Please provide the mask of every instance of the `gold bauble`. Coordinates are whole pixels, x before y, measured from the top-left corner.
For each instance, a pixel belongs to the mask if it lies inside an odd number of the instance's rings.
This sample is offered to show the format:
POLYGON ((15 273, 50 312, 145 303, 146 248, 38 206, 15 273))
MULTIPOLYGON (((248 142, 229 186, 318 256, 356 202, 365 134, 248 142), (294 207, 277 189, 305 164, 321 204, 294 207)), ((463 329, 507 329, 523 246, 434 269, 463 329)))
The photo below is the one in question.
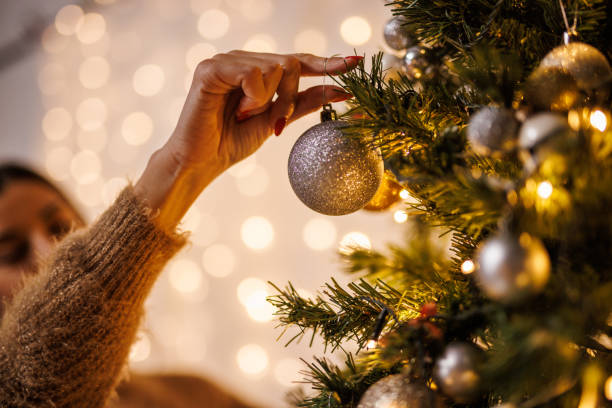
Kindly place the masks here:
POLYGON ((612 68, 604 55, 597 49, 587 44, 579 42, 574 42, 554 48, 544 58, 539 65, 543 68, 558 68, 563 70, 572 75, 580 89, 587 90, 593 90, 599 87, 609 80, 612 75, 612 68))
POLYGON ((575 104, 579 97, 579 89, 574 77, 564 70, 557 67, 543 67, 541 66, 534 70, 527 80, 524 89, 524 95, 527 102, 537 108, 542 110, 567 111, 575 104))
POLYGON ((386 171, 381 182, 374 196, 363 208, 369 211, 383 211, 389 209, 394 204, 400 200, 399 192, 403 189, 401 185, 395 181, 394 177, 386 171))

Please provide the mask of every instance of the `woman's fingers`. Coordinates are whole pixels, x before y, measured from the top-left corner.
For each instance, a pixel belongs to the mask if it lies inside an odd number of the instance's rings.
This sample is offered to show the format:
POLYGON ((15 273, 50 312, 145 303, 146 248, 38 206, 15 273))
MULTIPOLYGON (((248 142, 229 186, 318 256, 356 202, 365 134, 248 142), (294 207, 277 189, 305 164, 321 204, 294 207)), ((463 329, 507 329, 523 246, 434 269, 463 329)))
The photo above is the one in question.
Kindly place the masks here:
POLYGON ((298 98, 299 80, 301 72, 301 64, 295 57, 289 57, 284 62, 283 67, 284 71, 283 76, 276 91, 278 97, 272 105, 270 112, 270 116, 274 132, 278 137, 286 125, 289 118, 293 113, 298 98))
POLYGON ((325 104, 332 102, 339 102, 352 98, 352 94, 345 92, 342 88, 334 86, 327 86, 320 85, 308 89, 299 93, 293 115, 289 118, 289 122, 293 122, 301 117, 318 110, 325 104))
POLYGON ((317 56, 310 54, 292 54, 301 62, 302 76, 320 76, 329 74, 333 75, 345 72, 357 66, 363 58, 362 56, 334 57, 326 58, 317 56))

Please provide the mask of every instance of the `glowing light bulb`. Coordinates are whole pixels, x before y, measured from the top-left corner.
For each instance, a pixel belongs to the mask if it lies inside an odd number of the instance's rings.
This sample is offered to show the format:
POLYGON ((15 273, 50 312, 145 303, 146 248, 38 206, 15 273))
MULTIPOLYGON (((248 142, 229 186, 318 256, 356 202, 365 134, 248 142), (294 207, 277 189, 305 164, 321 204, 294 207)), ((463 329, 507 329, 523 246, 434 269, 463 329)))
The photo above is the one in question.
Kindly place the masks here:
POLYGON ((272 320, 275 310, 273 306, 266 300, 269 295, 268 290, 256 290, 249 295, 245 301, 245 307, 250 317, 254 320, 258 322, 266 322, 272 320))
POLYGON ((544 182, 539 183, 537 189, 537 195, 543 199, 547 199, 551 196, 553 191, 553 187, 551 183, 547 181, 542 181, 544 182))
POLYGON ((262 292, 267 292, 267 286, 265 282, 258 278, 251 277, 245 279, 241 281, 237 288, 237 295, 240 302, 245 306, 246 306, 249 300, 253 293, 262 292))
POLYGON ((399 194, 400 198, 405 200, 409 198, 410 196, 410 194, 408 190, 404 189, 402 189, 399 194))
POLYGON ((464 274, 470 274, 474 272, 475 270, 475 264, 472 260, 468 259, 469 260, 464 261, 461 266, 461 272, 464 274))
POLYGON ((395 222, 399 223, 403 223, 407 221, 408 219, 408 215, 406 211, 402 210, 397 210, 396 212, 395 210, 393 217, 395 222))
POLYGON ((378 343, 376 340, 372 339, 368 340, 368 341, 366 345, 366 350, 371 350, 377 347, 378 343))
POLYGON ((185 58, 185 62, 189 70, 193 71, 200 61, 210 58, 216 54, 217 50, 212 44, 206 43, 198 43, 189 48, 186 54, 185 58))
POLYGON ((344 20, 341 25, 340 30, 341 35, 345 42, 351 45, 361 45, 367 42, 371 36, 372 30, 367 20, 362 17, 357 16, 353 16, 344 20))
POLYGON ((238 351, 236 358, 239 368, 246 374, 254 375, 259 374, 265 371, 268 365, 268 357, 266 351, 261 346, 254 344, 247 344, 238 351))
POLYGON ((580 127, 581 120, 580 119, 580 114, 575 110, 570 110, 568 113, 568 123, 571 128, 576 131, 578 131, 580 127))
POLYGON ((600 110, 596 110, 592 111, 589 118, 591 125, 597 129, 602 132, 606 130, 607 126, 607 118, 605 114, 605 113, 600 110))
POLYGON ((274 238, 274 230, 271 223, 266 218, 259 216, 252 216, 244 221, 241 228, 241 236, 244 243, 248 248, 255 250, 263 250, 270 246, 274 238))
POLYGON ((81 25, 76 33, 76 35, 79 41, 84 44, 91 44, 96 42, 102 38, 105 33, 106 29, 106 22, 104 18, 101 14, 97 13, 88 13, 83 16, 83 20, 81 25))
POLYGON ((357 250, 367 250, 371 249, 371 243, 368 237, 364 234, 360 232, 351 232, 343 236, 341 240, 339 248, 339 252, 343 254, 349 254, 357 250))

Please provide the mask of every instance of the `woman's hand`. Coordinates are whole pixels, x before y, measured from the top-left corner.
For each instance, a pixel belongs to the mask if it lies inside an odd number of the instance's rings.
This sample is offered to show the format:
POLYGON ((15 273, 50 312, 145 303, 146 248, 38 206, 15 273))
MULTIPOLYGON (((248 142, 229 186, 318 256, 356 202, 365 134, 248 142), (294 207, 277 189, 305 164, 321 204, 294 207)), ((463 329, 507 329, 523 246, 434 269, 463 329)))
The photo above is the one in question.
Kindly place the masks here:
POLYGON ((189 207, 205 187, 227 168, 255 152, 272 133, 279 135, 287 124, 318 109, 325 103, 344 101, 352 96, 337 86, 316 86, 298 93, 299 80, 300 76, 318 76, 343 72, 356 66, 362 57, 332 58, 327 59, 307 54, 282 55, 233 51, 227 54, 220 54, 198 64, 187 99, 175 130, 165 145, 153 155, 145 171, 135 187, 137 193, 154 209, 159 210, 158 221, 165 227, 172 228, 178 223, 189 207), (279 97, 272 102, 275 93, 279 97))

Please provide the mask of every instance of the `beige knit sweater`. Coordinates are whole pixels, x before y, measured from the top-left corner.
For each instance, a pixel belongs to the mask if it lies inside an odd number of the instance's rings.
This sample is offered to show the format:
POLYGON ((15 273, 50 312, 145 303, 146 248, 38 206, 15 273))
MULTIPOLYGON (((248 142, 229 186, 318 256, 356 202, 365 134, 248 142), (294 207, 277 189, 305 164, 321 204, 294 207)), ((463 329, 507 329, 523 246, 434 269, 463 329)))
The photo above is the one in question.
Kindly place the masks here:
POLYGON ((144 301, 164 265, 185 244, 185 238, 173 232, 166 232, 157 227, 148 210, 135 196, 132 187, 127 187, 115 202, 90 228, 73 233, 62 242, 37 275, 29 279, 7 307, 0 326, 0 407, 65 407, 100 408, 105 406, 117 386, 140 321, 144 301))

